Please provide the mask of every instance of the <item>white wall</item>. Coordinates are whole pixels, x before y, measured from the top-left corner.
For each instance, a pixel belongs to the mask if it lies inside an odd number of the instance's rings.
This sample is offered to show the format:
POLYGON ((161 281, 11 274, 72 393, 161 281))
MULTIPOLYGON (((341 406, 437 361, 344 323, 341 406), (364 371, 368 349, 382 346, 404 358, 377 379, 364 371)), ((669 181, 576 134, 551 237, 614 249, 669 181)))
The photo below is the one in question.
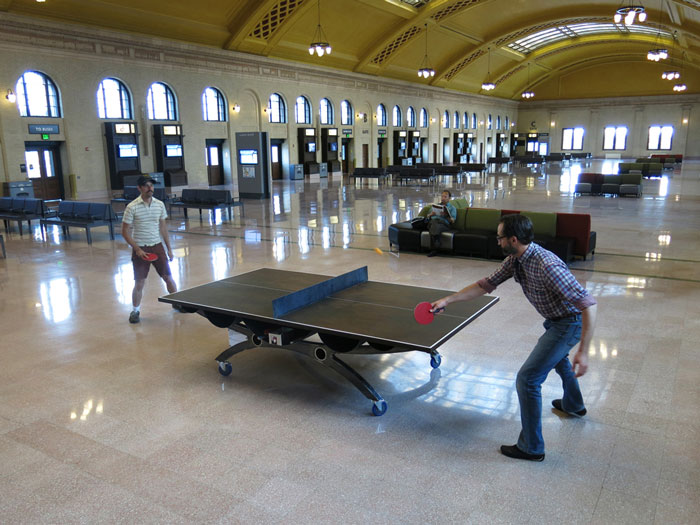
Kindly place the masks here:
POLYGON ((700 157, 700 142, 697 138, 700 130, 700 97, 693 95, 679 95, 675 96, 594 99, 566 101, 523 102, 520 106, 517 129, 521 133, 535 130, 541 133, 550 133, 550 152, 562 152, 562 130, 566 128, 583 127, 585 131, 583 150, 599 157, 605 156, 607 152, 603 150, 603 131, 606 126, 628 126, 627 150, 619 152, 623 158, 645 157, 655 153, 667 153, 682 154, 687 158, 700 157), (647 149, 648 128, 653 125, 673 125, 674 131, 671 150, 653 151, 647 149))

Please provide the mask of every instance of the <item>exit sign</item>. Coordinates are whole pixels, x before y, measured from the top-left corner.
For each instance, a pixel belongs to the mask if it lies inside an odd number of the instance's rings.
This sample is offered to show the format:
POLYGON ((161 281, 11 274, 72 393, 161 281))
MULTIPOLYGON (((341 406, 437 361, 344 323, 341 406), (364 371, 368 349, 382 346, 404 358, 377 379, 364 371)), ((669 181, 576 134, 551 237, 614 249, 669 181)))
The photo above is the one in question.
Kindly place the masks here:
POLYGON ((48 134, 42 134, 42 140, 48 140, 50 139, 50 135, 48 134))

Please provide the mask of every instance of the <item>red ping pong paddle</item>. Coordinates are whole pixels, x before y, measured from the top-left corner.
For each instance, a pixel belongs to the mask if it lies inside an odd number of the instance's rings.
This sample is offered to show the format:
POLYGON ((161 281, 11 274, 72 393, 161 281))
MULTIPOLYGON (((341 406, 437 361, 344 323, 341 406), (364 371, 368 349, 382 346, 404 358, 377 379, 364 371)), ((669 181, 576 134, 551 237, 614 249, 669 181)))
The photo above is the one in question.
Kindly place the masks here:
POLYGON ((428 324, 432 322, 434 318, 434 315, 432 311, 432 304, 429 302, 420 302, 414 309, 414 317, 416 321, 420 324, 428 324))
POLYGON ((153 262, 157 260, 158 258, 157 254, 153 253, 145 253, 144 260, 151 262, 153 262))

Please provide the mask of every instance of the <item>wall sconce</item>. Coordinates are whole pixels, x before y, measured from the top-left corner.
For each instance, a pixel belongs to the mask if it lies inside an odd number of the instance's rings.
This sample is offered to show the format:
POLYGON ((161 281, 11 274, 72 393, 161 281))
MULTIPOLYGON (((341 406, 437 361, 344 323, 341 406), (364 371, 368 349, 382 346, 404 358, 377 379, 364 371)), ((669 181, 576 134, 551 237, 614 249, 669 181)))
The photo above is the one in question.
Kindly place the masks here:
POLYGON ((482 120, 480 121, 479 122, 479 126, 483 126, 484 125, 484 121, 482 120))
POLYGON ((13 103, 16 101, 16 97, 12 90, 10 89, 8 89, 7 93, 5 98, 11 103, 13 103))
POLYGON ((551 121, 550 123, 551 127, 554 127, 556 123, 554 122, 556 121, 551 121))
POLYGON ((688 118, 683 118, 682 123, 684 124, 688 124, 688 118))
POLYGON ((434 117, 433 117, 430 119, 431 123, 435 123, 436 122, 436 118, 434 117))
POLYGON ((357 114, 357 118, 360 119, 364 119, 366 115, 366 114, 361 112, 357 114))
POLYGON ((240 111, 240 105, 236 103, 232 107, 232 111, 236 113, 239 113, 240 111))

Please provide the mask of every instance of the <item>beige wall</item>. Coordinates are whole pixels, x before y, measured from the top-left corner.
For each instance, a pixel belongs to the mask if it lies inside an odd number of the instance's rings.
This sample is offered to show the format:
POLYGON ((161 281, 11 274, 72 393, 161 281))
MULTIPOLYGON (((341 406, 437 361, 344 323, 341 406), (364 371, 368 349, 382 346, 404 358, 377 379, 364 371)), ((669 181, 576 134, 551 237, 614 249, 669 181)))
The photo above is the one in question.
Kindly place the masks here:
MULTIPOLYGON (((300 125, 294 123, 294 102, 299 95, 307 95, 312 105, 313 126, 318 127, 319 100, 325 96, 333 102, 337 129, 352 127, 354 140, 352 165, 362 166, 362 144, 368 144, 370 164, 376 162, 377 125, 375 115, 377 105, 382 102, 387 109, 389 125, 380 127, 387 130, 387 157, 393 158, 391 112, 394 105, 399 103, 404 114, 410 104, 418 114, 423 106, 434 121, 420 133, 428 138, 430 154, 434 142, 438 144, 438 159, 428 159, 441 161, 443 138, 463 129, 442 129, 441 118, 444 111, 476 112, 482 121, 490 114, 517 121, 517 103, 496 98, 458 93, 423 85, 383 79, 157 39, 38 21, 0 13, 0 90, 13 89, 23 71, 36 70, 45 73, 57 84, 61 94, 62 119, 20 117, 16 105, 0 98, 0 181, 22 180, 18 165, 24 163, 24 142, 38 138, 28 134, 27 123, 58 123, 61 134, 50 139, 64 142, 62 158, 66 192, 68 188, 67 174, 78 175, 78 192, 81 199, 105 197, 110 193, 107 163, 104 151, 104 124, 97 116, 95 96, 99 82, 106 77, 119 78, 132 94, 135 117, 141 132, 141 166, 143 172, 155 171, 151 123, 146 118, 145 103, 148 86, 157 81, 169 84, 177 97, 180 122, 183 126, 185 163, 191 185, 207 185, 204 150, 205 138, 224 138, 230 151, 235 151, 235 133, 239 131, 267 131, 270 138, 285 139, 283 158, 286 164, 296 163, 298 158, 296 131, 300 125), (218 88, 227 98, 229 110, 228 123, 214 123, 202 121, 201 94, 208 85, 218 88), (289 124, 270 124, 264 111, 272 92, 281 93, 287 104, 289 124), (355 113, 367 113, 367 123, 358 118, 353 126, 340 125, 340 102, 344 99, 351 101, 355 113), (241 106, 240 113, 234 113, 231 109, 235 102, 241 106)), ((224 158, 224 173, 236 183, 235 158, 230 154, 224 158)), ((480 127, 477 132, 477 143, 498 132, 480 127)))

